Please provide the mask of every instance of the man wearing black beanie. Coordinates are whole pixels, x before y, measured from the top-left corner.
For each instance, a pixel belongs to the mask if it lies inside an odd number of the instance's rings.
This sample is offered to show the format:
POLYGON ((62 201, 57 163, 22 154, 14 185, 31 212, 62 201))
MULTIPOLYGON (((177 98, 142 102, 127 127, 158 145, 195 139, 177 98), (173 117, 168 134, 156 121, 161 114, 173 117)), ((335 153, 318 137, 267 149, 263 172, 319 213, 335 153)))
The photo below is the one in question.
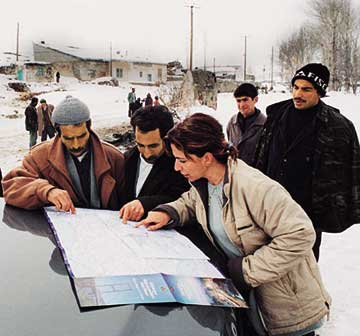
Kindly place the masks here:
POLYGON ((270 177, 282 184, 296 201, 301 205, 311 219, 317 234, 313 250, 318 261, 322 232, 340 233, 353 224, 360 223, 360 154, 358 137, 352 122, 340 114, 339 110, 324 103, 321 98, 325 96, 330 74, 327 67, 319 63, 310 63, 296 71, 291 83, 293 87, 293 99, 284 101, 268 106, 267 111, 267 120, 264 126, 255 155, 255 166, 261 170, 270 177))
POLYGON ((227 126, 227 136, 229 140, 238 150, 238 157, 251 166, 253 162, 256 145, 258 141, 262 127, 266 120, 266 116, 258 109, 254 106, 258 101, 258 92, 256 87, 249 83, 243 83, 234 91, 234 95, 239 113, 232 116, 227 126))

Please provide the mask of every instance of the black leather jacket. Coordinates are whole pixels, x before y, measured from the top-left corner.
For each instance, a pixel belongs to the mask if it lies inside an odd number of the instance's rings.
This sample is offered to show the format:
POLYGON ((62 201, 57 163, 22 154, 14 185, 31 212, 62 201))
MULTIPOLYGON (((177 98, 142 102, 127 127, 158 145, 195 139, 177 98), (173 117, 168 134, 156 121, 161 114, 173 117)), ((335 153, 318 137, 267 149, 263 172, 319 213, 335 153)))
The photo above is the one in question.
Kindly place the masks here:
MULTIPOLYGON (((339 110, 320 101, 320 108, 316 116, 316 134, 314 144, 312 175, 311 210, 308 214, 312 220, 315 228, 325 232, 341 232, 353 224, 360 223, 360 153, 358 137, 352 122, 340 114, 339 110)), ((288 100, 271 105, 267 109, 267 119, 256 150, 254 166, 266 173, 267 167, 272 159, 269 155, 269 150, 274 133, 279 124, 278 122, 282 114, 286 112, 293 104, 292 100, 288 100)))

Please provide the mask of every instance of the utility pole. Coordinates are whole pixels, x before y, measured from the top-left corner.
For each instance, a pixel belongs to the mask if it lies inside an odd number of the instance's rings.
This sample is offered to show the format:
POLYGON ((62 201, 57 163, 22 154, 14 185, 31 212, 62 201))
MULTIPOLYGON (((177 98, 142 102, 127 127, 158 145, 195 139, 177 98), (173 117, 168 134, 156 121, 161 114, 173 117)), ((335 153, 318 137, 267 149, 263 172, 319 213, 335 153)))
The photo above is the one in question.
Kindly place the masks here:
POLYGON ((244 39, 244 81, 246 81, 246 76, 247 60, 247 37, 245 34, 244 39))
POLYGON ((216 75, 215 70, 215 56, 213 59, 213 69, 214 75, 216 75))
POLYGON ((189 70, 192 71, 193 61, 193 10, 194 8, 198 8, 200 7, 193 5, 195 4, 192 4, 185 7, 190 7, 190 46, 189 63, 189 70))
POLYGON ((109 69, 110 77, 114 76, 112 74, 112 42, 110 42, 110 56, 109 65, 109 69))
POLYGON ((190 24, 190 50, 189 67, 190 71, 192 71, 192 67, 193 47, 193 6, 190 6, 191 11, 190 24))
POLYGON ((271 60, 271 79, 270 84, 271 82, 271 86, 273 89, 273 71, 274 55, 274 47, 272 47, 271 60))
POLYGON ((20 61, 19 60, 19 23, 17 23, 17 33, 16 48, 16 62, 20 61))
POLYGON ((204 33, 204 71, 206 71, 206 43, 207 45, 206 40, 206 33, 204 33))

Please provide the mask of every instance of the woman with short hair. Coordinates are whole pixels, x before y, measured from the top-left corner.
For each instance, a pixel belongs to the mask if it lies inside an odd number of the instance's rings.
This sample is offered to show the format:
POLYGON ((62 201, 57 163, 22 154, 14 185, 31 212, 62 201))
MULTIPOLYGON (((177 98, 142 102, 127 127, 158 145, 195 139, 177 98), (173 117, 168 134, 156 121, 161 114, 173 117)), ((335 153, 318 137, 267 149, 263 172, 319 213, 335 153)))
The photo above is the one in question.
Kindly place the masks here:
POLYGON ((176 201, 156 207, 141 224, 145 225, 150 230, 178 226, 198 221, 209 239, 219 251, 227 256, 229 274, 235 285, 246 298, 252 290, 263 319, 267 335, 314 335, 313 331, 319 327, 328 313, 331 300, 322 283, 318 267, 312 251, 315 235, 312 223, 306 214, 282 186, 238 159, 236 149, 226 142, 221 126, 217 120, 206 114, 196 113, 178 124, 167 134, 168 145, 176 159, 175 170, 180 171, 193 186, 176 201))

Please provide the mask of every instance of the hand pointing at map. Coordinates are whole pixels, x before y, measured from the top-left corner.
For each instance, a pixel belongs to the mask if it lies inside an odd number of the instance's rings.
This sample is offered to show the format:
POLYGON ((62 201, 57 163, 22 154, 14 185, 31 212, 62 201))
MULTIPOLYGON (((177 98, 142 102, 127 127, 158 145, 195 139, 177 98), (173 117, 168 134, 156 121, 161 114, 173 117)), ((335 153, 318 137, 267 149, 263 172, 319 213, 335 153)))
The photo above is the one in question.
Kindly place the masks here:
POLYGON ((142 203, 138 200, 134 200, 130 202, 129 202, 122 207, 119 214, 120 218, 122 218, 122 223, 126 224, 128 220, 135 221, 139 221, 142 217, 144 214, 144 209, 142 203))
POLYGON ((170 217, 167 213, 163 212, 155 211, 150 211, 147 217, 136 225, 136 227, 142 226, 142 225, 146 227, 150 231, 154 231, 160 229, 165 226, 167 225, 171 218, 170 217))

